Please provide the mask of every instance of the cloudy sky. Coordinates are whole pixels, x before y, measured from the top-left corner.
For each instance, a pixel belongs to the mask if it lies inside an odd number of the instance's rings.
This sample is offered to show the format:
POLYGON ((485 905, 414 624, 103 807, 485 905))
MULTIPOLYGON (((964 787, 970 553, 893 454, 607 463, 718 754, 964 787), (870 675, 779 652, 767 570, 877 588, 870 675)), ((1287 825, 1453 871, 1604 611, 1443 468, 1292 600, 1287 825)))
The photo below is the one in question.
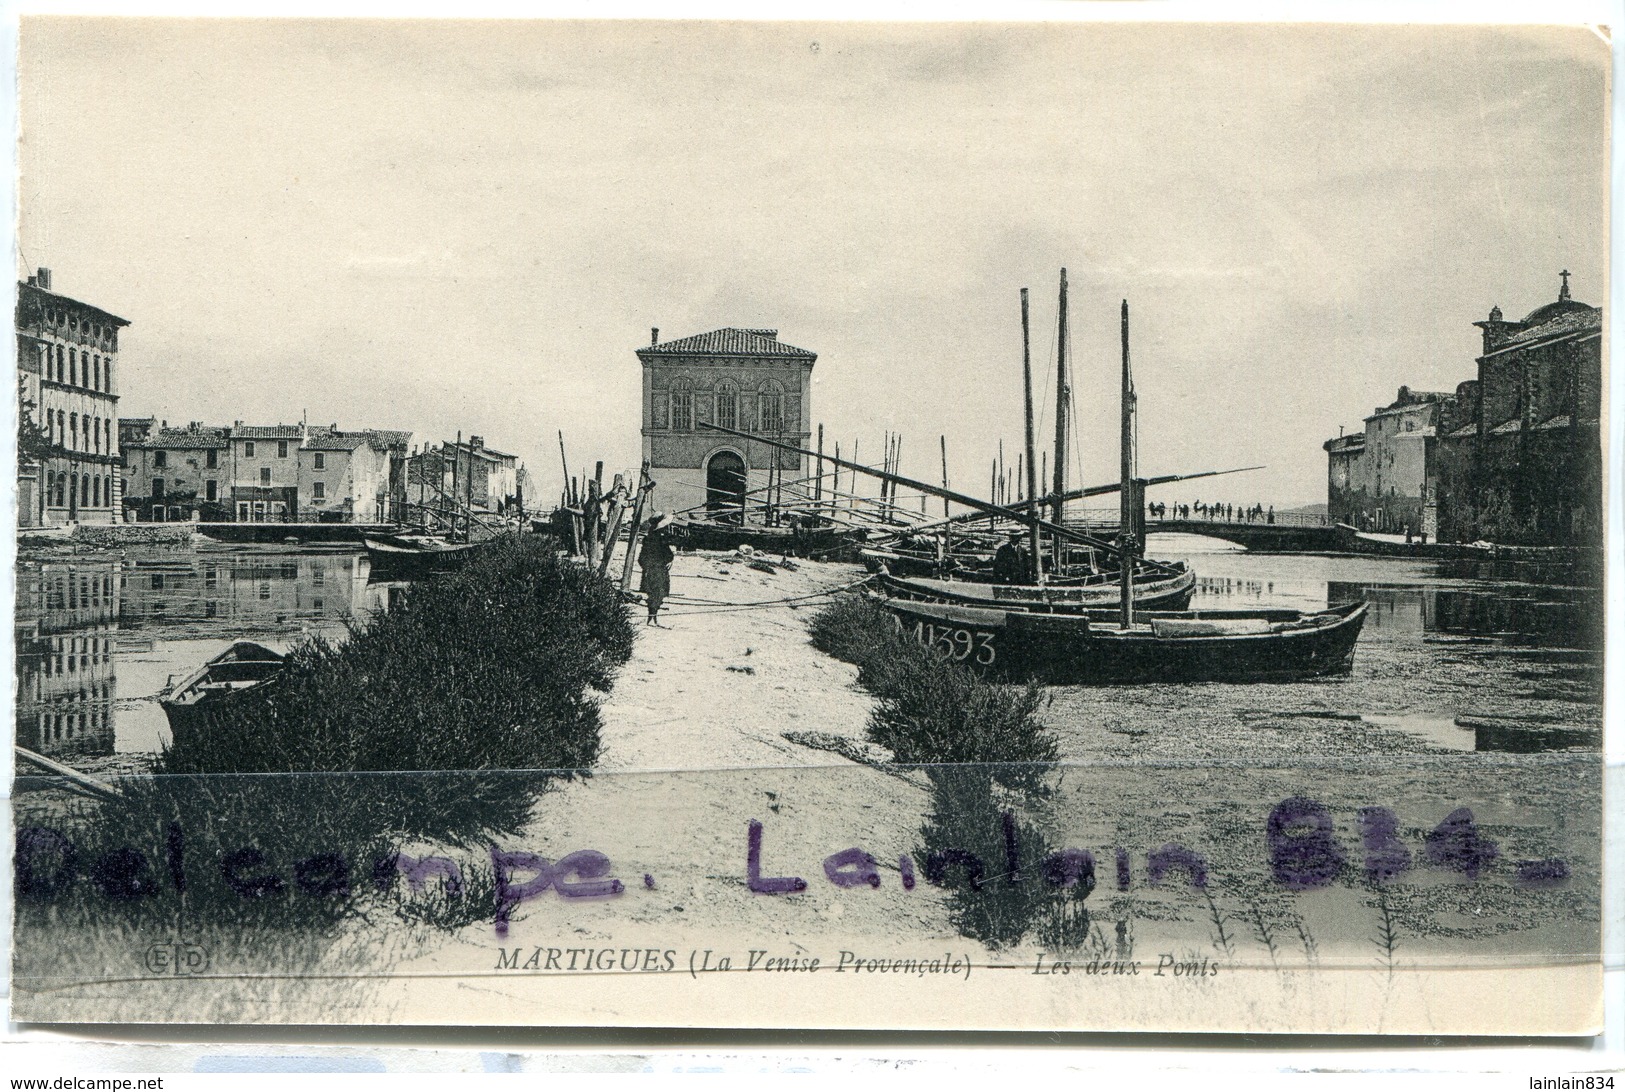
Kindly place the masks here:
POLYGON ((1131 301, 1142 472, 1154 474, 1264 463, 1268 470, 1226 481, 1225 499, 1289 504, 1324 500, 1324 440, 1392 399, 1398 385, 1445 390, 1473 374, 1480 320, 1495 303, 1515 318, 1556 297, 1559 269, 1570 269, 1576 298, 1604 302, 1607 46, 1583 30, 676 23, 164 22, 29 18, 21 31, 20 269, 52 267, 57 290, 125 316, 121 413, 184 420, 310 421, 411 429, 420 441, 473 432, 522 456, 552 495, 559 480, 556 431, 563 429, 573 464, 637 465, 639 345, 725 326, 778 327, 782 340, 817 352, 813 414, 844 447, 877 454, 886 429, 904 433, 904 471, 935 478, 938 434, 947 434, 954 484, 982 491, 1001 436, 1012 466, 1022 436, 1019 288, 1031 288, 1040 390, 1051 404, 1057 273, 1069 269, 1079 434, 1074 480, 1116 477, 1117 303, 1131 301))

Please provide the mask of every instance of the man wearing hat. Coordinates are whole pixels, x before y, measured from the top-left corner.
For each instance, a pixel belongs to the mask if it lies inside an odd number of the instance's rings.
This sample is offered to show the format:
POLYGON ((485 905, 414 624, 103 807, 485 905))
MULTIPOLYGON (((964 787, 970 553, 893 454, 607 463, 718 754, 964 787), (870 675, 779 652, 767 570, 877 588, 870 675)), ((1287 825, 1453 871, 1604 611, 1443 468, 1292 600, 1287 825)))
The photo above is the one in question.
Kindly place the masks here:
POLYGON ((994 555, 992 568, 995 583, 1004 584, 1022 584, 1028 579, 1030 564, 1024 544, 1024 533, 1018 531, 1010 534, 1006 541, 999 546, 994 555))
POLYGON ((648 523, 638 560, 642 572, 640 589, 647 596, 648 619, 646 624, 663 628, 658 621, 658 613, 670 590, 670 566, 676 554, 665 537, 665 530, 671 523, 670 517, 664 513, 657 513, 648 523))

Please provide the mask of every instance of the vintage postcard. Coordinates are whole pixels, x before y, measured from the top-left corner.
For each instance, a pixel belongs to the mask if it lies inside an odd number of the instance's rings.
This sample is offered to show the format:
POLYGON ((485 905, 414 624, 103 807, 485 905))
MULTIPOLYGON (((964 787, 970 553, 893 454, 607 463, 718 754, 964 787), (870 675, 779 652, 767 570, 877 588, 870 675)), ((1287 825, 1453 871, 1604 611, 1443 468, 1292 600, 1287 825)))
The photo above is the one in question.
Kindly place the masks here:
POLYGON ((380 1023, 1584 1035, 1602 1013, 1604 597, 1607 237, 1611 41, 1593 27, 591 21, 183 20, 25 16, 19 34, 13 1015, 24 1022, 380 1023))

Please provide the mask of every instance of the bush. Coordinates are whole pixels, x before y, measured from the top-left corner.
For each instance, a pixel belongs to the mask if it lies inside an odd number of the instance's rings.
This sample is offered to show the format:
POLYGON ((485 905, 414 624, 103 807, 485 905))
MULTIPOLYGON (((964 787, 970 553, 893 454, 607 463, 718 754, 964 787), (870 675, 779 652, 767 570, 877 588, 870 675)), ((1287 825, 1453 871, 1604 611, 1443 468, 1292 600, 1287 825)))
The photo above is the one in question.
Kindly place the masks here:
POLYGON ((858 597, 847 595, 818 612, 810 626, 814 646, 859 668, 858 682, 879 699, 868 723, 868 739, 890 749, 899 762, 914 764, 980 764, 994 767, 994 777, 1005 784, 1031 784, 1058 756, 1058 745, 1037 719, 1046 699, 1043 689, 1035 684, 1020 687, 990 683, 965 666, 945 660, 899 632, 884 610, 858 597))
POLYGON ((587 772, 599 754, 599 711, 590 691, 607 689, 631 650, 634 633, 617 590, 582 567, 556 558, 550 538, 495 542, 461 572, 417 585, 386 611, 356 625, 344 644, 312 640, 295 648, 275 680, 220 702, 201 729, 182 735, 160 757, 155 777, 128 778, 120 800, 67 830, 27 835, 51 867, 29 874, 22 840, 18 856, 19 929, 62 921, 95 922, 97 933, 119 921, 138 932, 174 921, 330 933, 345 919, 384 912, 446 927, 496 908, 488 896, 440 892, 404 902, 393 864, 399 851, 421 843, 453 843, 483 855, 491 838, 520 830, 551 780, 587 772), (264 876, 264 890, 244 892, 244 880, 264 876))

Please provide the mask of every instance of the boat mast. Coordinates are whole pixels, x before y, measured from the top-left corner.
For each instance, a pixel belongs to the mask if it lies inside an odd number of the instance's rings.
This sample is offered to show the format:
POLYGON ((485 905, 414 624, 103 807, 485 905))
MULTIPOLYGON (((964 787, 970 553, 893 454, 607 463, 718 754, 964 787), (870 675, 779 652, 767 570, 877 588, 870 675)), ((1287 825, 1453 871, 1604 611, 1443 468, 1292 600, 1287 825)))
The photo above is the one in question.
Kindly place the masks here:
POLYGON ((1056 523, 1062 522, 1064 514, 1065 472, 1067 457, 1068 421, 1070 416, 1071 393, 1067 372, 1067 283, 1066 270, 1062 268, 1060 278, 1057 368, 1057 393, 1054 448, 1055 453, 1053 491, 1057 499, 1053 503, 1052 520, 1056 523))
MULTIPOLYGON (((1020 295, 1022 320, 1025 436, 1025 465, 1027 498, 1031 500, 1037 499, 1037 462, 1035 456, 1035 431, 1032 376, 1030 356, 1030 340, 1028 290, 1022 287, 1020 295)), ((1029 524, 1029 549, 1033 585, 1043 584, 1041 557, 1041 541, 1038 523, 1029 524)))
POLYGON ((1133 431, 1135 400, 1130 368, 1129 343, 1129 308, 1125 298, 1121 310, 1121 344, 1122 348, 1120 422, 1120 524, 1119 533, 1122 550, 1120 557, 1121 627, 1126 630, 1132 625, 1133 609, 1133 580, 1137 543, 1133 534, 1139 502, 1133 487, 1134 464, 1133 431))

